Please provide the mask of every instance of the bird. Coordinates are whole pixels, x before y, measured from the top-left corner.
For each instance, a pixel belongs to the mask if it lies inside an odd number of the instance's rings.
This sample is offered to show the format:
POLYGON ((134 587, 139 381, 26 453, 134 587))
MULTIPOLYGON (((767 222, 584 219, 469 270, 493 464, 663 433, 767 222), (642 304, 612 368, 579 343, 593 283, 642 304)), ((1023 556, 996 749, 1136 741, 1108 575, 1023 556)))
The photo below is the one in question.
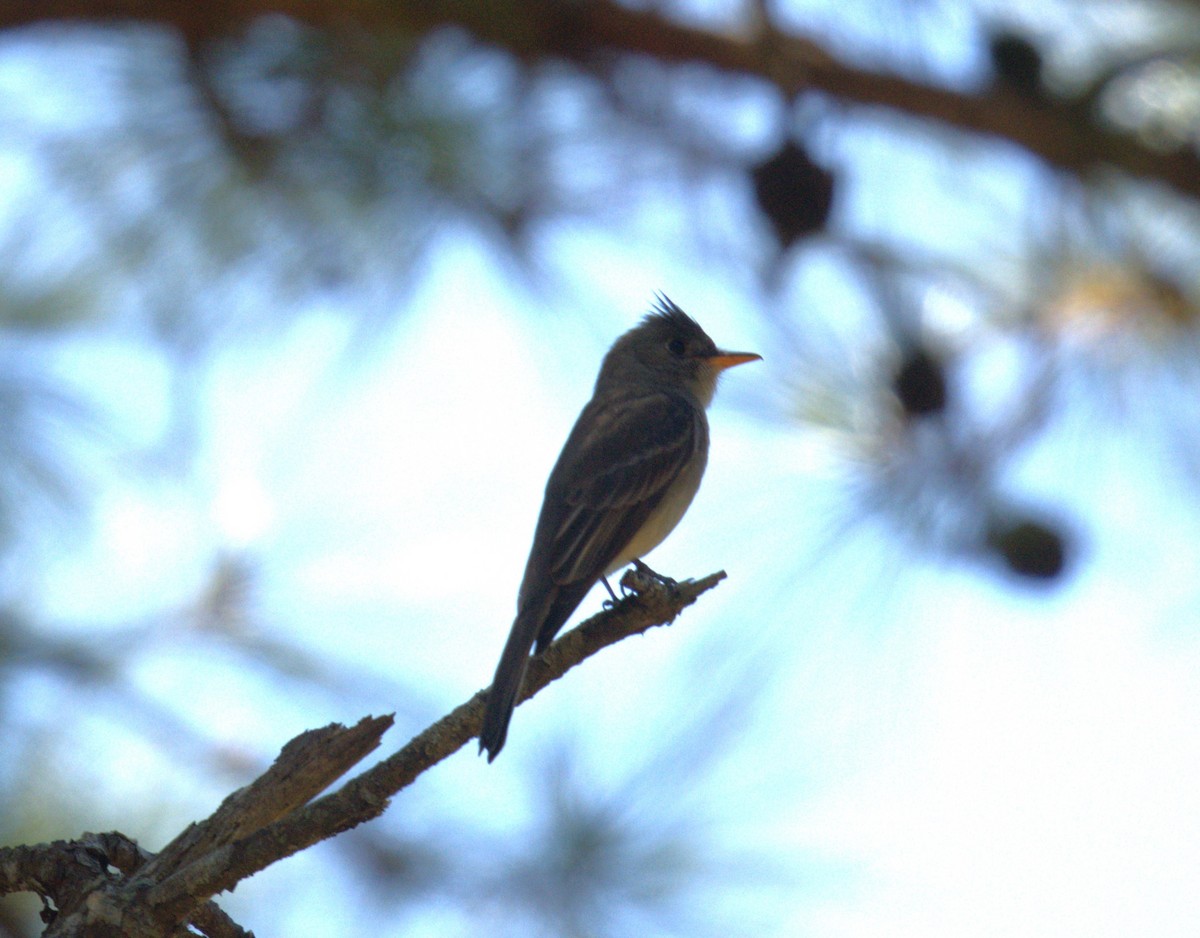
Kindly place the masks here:
POLYGON ((672 532, 692 502, 706 467, 710 434, 705 413, 713 398, 719 376, 726 368, 761 359, 757 353, 721 351, 694 319, 661 293, 653 309, 634 327, 618 338, 603 359, 591 399, 581 412, 549 476, 517 602, 517 612, 487 695, 479 749, 492 762, 502 749, 531 654, 543 652, 594 585, 627 564, 638 562, 672 532))

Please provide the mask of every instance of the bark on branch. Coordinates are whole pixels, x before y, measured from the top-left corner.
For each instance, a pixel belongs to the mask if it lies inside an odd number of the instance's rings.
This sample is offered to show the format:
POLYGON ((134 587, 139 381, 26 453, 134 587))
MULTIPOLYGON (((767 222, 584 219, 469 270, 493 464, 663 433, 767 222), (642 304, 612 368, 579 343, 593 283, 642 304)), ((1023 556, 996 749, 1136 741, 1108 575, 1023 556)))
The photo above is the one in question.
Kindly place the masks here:
MULTIPOLYGON (((222 912, 211 899, 273 863, 382 814, 394 796, 426 770, 455 752, 479 733, 487 690, 483 690, 417 735, 401 749, 322 797, 316 797, 377 747, 393 717, 367 717, 351 728, 336 724, 305 732, 286 744, 272 766, 254 782, 230 795, 208 819, 191 825, 154 856, 120 833, 84 834, 78 841, 0 848, 0 893, 35 891, 46 901, 47 938, 155 938, 201 934, 213 938, 237 938, 248 934, 222 912)), ((647 578, 624 579, 636 592, 562 636, 530 664, 520 701, 528 699, 591 655, 621 639, 673 621, 679 613, 726 576, 722 571, 697 580, 670 584, 647 578)))

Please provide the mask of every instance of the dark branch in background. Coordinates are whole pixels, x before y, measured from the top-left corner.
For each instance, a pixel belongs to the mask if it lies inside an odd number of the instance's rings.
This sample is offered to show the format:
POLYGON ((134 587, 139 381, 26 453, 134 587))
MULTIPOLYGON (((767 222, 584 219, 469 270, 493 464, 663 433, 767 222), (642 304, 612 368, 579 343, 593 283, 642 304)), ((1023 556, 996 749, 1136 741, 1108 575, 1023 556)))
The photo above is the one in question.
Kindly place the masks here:
MULTIPOLYGON (((154 857, 120 834, 85 835, 78 841, 0 849, 0 894, 30 890, 52 901, 57 911, 47 910, 47 938, 118 936, 132 938, 197 933, 217 938, 246 934, 209 900, 281 859, 381 815, 395 795, 426 770, 451 755, 479 733, 486 691, 481 691, 412 739, 399 751, 314 802, 315 797, 376 748, 392 717, 367 717, 350 729, 337 724, 304 733, 286 744, 276 761, 258 780, 230 795, 210 818, 191 825, 154 857)), ((669 624, 700 596, 726 577, 722 571, 697 580, 670 585, 645 579, 635 584, 637 592, 571 630, 530 663, 521 701, 529 698, 601 648, 658 625, 669 624)))
POLYGON ((352 28, 420 35, 442 26, 460 26, 483 42, 503 48, 524 62, 557 57, 598 69, 614 53, 644 55, 666 62, 699 62, 730 72, 759 77, 789 96, 813 89, 849 102, 886 109, 972 133, 1009 140, 1058 168, 1080 175, 1104 166, 1167 184, 1183 194, 1200 197, 1200 158, 1189 149, 1163 153, 1143 146, 1136 138, 1100 126, 1091 112, 1072 103, 1027 99, 1002 89, 966 94, 846 64, 809 37, 781 33, 759 22, 757 35, 746 38, 683 26, 654 13, 634 10, 606 0, 578 3, 563 2, 455 3, 312 2, 308 0, 244 0, 196 4, 163 4, 134 0, 0 0, 0 28, 65 20, 140 20, 174 27, 192 44, 230 34, 257 17, 276 12, 325 31, 352 28))
MULTIPOLYGON (((644 54, 662 61, 702 62, 725 70, 760 77, 790 95, 813 89, 854 103, 882 107, 968 131, 1010 140, 1057 167, 1079 174, 1106 165, 1138 176, 1156 178, 1189 195, 1200 196, 1200 160, 1190 151, 1163 153, 1147 149, 1130 137, 1104 129, 1068 103, 1053 108, 1003 92, 964 94, 890 75, 857 68, 839 60, 811 38, 781 33, 766 27, 755 37, 743 39, 682 26, 652 13, 638 12, 606 1, 583 4, 544 5, 536 8, 551 14, 539 22, 545 51, 583 60, 599 53, 617 51, 644 54)), ((493 19, 477 24, 474 5, 446 5, 447 15, 485 41, 501 44, 520 54, 516 39, 527 40, 528 33, 495 33, 493 19)))

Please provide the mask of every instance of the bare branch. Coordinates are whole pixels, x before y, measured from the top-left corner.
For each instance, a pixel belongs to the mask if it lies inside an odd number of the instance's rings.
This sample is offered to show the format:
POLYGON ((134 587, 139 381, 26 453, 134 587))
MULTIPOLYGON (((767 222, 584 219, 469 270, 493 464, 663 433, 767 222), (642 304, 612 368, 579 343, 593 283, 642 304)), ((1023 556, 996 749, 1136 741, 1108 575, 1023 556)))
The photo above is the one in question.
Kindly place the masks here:
MULTIPOLYGON (((258 780, 230 795, 210 818, 189 826, 155 857, 121 834, 85 835, 79 841, 0 849, 0 894, 29 890, 54 900, 59 911, 45 935, 54 938, 204 934, 213 938, 234 938, 246 934, 209 899, 271 864, 382 814, 395 794, 476 736, 481 728, 486 689, 427 728, 396 753, 353 778, 332 794, 310 800, 374 749, 393 718, 369 716, 350 729, 337 724, 305 732, 285 745, 272 766, 258 780)), ((673 621, 682 610, 726 577, 722 571, 696 581, 664 582, 643 577, 622 580, 637 592, 571 630, 530 663, 522 698, 528 699, 588 657, 621 639, 673 621)))
POLYGON ((337 724, 306 732, 287 743, 272 766, 252 784, 231 794, 211 817, 200 823, 191 825, 138 873, 144 878, 156 883, 219 846, 232 842, 256 831, 307 803, 378 746, 383 733, 393 724, 391 717, 363 718, 355 727, 348 729, 337 724))
MULTIPOLYGON (((191 895, 212 896, 286 856, 383 814, 391 798, 429 768, 455 752, 479 733, 487 691, 481 691, 426 729, 395 754, 346 783, 341 789, 304 807, 233 844, 199 861, 196 869, 183 869, 176 876, 189 878, 191 895)), ((680 582, 672 588, 656 583, 589 619, 557 640, 546 652, 530 661, 521 701, 528 699, 591 655, 627 637, 670 622, 701 595, 726 577, 723 571, 698 580, 680 582)), ((176 901, 183 894, 173 877, 150 890, 146 900, 152 904, 176 901)))

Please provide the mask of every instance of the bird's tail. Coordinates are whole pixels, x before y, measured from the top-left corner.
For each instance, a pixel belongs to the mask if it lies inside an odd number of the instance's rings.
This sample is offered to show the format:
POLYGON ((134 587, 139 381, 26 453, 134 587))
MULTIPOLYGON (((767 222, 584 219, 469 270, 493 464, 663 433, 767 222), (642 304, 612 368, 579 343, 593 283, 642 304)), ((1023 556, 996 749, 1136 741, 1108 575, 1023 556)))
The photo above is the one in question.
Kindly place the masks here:
POLYGON ((536 641, 538 654, 544 651, 589 590, 594 581, 583 580, 572 584, 527 590, 523 583, 522 594, 526 601, 522 602, 502 654, 487 698, 483 726, 480 735, 480 752, 487 751, 489 763, 494 760, 504 745, 509 724, 526 672, 531 651, 536 641), (528 594, 536 598, 529 602, 528 594))
POLYGON ((480 752, 487 751, 489 763, 494 760, 504 745, 509 724, 526 671, 533 642, 541 624, 542 608, 524 609, 518 613, 498 664, 493 682, 487 696, 485 714, 480 735, 480 752))

